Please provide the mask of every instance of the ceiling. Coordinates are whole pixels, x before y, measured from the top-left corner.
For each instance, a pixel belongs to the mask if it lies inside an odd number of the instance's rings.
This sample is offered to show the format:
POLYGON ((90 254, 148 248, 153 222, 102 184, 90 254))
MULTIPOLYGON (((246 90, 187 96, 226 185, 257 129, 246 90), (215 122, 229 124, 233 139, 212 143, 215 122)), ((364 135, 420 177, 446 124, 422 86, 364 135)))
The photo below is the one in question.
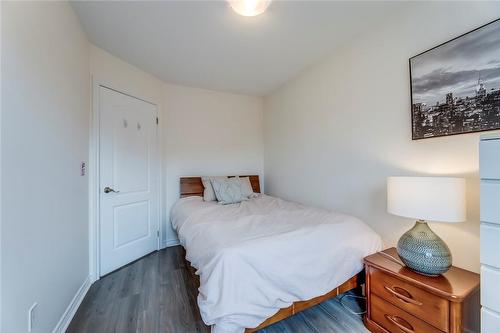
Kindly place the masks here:
POLYGON ((274 1, 265 13, 256 17, 242 17, 233 12, 225 1, 72 1, 71 3, 92 43, 165 81, 190 86, 260 96, 267 95, 304 69, 332 53, 336 48, 402 9, 402 4, 397 2, 354 1, 350 2, 326 1, 274 1))

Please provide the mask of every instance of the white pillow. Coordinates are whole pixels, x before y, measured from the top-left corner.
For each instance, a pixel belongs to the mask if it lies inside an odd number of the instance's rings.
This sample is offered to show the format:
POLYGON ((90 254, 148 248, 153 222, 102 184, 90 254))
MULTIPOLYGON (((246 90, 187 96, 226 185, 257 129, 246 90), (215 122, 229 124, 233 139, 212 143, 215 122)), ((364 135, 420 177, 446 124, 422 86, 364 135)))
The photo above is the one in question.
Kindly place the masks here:
POLYGON ((254 196, 253 188, 252 187, 249 177, 235 177, 239 179, 241 184, 241 188, 243 195, 247 198, 253 198, 254 196))
POLYGON ((237 203, 249 199, 244 194, 242 190, 242 183, 240 179, 236 177, 232 178, 222 179, 212 178, 211 180, 212 186, 218 201, 222 204, 228 204, 237 203))
POLYGON ((214 177, 204 176, 202 178, 201 176, 202 183, 204 187, 203 198, 204 201, 216 201, 217 199, 213 189, 213 187, 211 183, 211 179, 227 179, 227 177, 225 176, 218 176, 214 177))

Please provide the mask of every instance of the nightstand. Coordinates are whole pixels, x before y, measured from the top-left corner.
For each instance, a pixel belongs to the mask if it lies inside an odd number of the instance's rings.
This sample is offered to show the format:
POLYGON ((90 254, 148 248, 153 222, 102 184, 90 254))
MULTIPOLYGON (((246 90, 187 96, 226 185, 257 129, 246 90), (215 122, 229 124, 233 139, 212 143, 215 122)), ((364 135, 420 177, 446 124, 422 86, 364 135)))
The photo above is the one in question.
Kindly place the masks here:
POLYGON ((479 286, 480 278, 479 274, 455 267, 451 267, 449 271, 438 277, 432 277, 419 274, 409 269, 400 261, 395 248, 391 248, 365 258, 367 309, 364 321, 367 328, 373 333, 443 333, 462 333, 464 325, 464 313, 473 312, 479 312, 479 286))

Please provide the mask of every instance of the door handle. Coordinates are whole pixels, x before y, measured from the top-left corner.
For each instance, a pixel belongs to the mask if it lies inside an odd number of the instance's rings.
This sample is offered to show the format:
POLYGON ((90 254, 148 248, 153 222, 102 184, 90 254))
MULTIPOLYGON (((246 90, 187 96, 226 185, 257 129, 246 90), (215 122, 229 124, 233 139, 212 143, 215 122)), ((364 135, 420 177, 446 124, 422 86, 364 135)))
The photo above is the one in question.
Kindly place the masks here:
POLYGON ((104 189, 104 193, 111 193, 109 192, 119 193, 119 191, 115 191, 115 190, 109 187, 105 187, 104 189))
POLYGON ((423 303, 414 299, 410 297, 408 297, 387 286, 384 286, 385 289, 398 299, 406 303, 409 303, 414 305, 421 306, 423 305, 423 303))
POLYGON ((415 333, 413 326, 410 324, 405 320, 404 319, 397 316, 394 316, 385 314, 386 319, 388 320, 395 325, 402 331, 406 333, 415 333))

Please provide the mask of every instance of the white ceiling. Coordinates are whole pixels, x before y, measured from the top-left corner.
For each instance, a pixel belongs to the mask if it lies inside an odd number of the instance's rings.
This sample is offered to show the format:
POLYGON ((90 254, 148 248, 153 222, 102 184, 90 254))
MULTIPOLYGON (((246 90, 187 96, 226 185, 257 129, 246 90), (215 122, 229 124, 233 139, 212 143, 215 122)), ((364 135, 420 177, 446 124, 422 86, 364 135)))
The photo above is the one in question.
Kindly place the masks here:
POLYGON ((90 41, 96 45, 167 82, 203 88, 253 95, 266 95, 309 66, 325 57, 348 40, 362 33, 389 16, 402 9, 402 4, 397 2, 280 1, 274 1, 263 15, 255 17, 243 17, 234 13, 225 1, 72 1, 72 5, 80 19, 90 41))

